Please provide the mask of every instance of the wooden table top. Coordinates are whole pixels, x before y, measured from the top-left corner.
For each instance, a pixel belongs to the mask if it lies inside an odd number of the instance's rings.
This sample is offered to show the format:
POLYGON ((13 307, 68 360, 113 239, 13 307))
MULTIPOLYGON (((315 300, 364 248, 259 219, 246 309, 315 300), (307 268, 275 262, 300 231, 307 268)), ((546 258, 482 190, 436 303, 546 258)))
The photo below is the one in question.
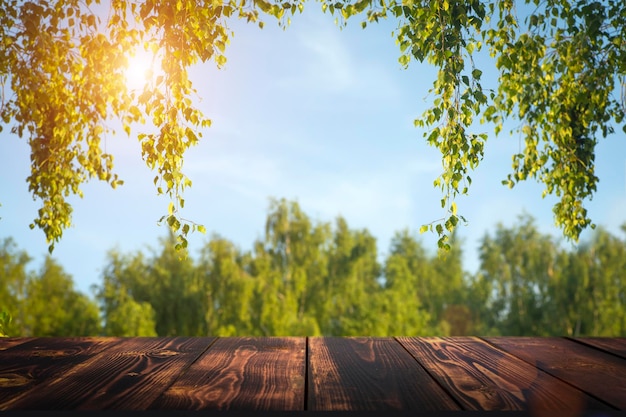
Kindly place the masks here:
POLYGON ((295 410, 411 410, 432 411, 465 410, 626 410, 626 338, 486 338, 464 337, 440 338, 210 338, 0 338, 0 410, 295 410))

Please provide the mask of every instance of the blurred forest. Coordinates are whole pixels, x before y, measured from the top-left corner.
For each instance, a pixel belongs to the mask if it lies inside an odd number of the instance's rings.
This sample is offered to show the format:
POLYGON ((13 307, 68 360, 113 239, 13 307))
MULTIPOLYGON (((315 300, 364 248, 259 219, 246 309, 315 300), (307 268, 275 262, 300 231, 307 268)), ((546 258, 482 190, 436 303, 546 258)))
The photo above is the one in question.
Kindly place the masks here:
POLYGON ((30 257, 7 237, 0 244, 0 335, 19 336, 175 336, 237 335, 266 336, 510 335, 626 336, 626 224, 620 232, 621 238, 599 227, 590 241, 565 250, 555 238, 540 232, 529 215, 520 217, 517 225, 509 229, 500 225, 481 238, 479 270, 474 274, 465 272, 462 263, 462 242, 453 239, 451 250, 442 256, 430 252, 413 233, 406 230, 397 232, 381 264, 376 240, 366 229, 352 230, 341 216, 332 223, 314 221, 294 202, 273 199, 267 216, 264 239, 254 242, 252 251, 243 251, 227 239, 214 235, 196 255, 174 250, 176 239, 172 235, 161 239, 157 249, 133 253, 108 252, 100 283, 93 286, 93 298, 77 291, 70 275, 52 258, 46 258, 39 270, 28 270, 30 257))

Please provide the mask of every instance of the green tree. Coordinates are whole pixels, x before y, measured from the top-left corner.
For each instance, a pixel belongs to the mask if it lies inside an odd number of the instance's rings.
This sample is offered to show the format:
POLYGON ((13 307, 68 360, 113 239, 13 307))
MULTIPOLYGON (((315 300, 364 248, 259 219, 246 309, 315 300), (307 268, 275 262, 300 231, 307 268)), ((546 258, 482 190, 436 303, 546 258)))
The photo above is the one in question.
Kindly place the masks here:
MULTIPOLYGON (((109 252, 102 285, 96 288, 107 335, 193 335, 240 336, 321 335, 333 336, 458 335, 512 335, 623 336, 626 330, 626 283, 623 272, 626 268, 626 242, 599 228, 591 239, 572 251, 560 247, 553 237, 540 233, 532 217, 524 215, 511 227, 497 226, 494 233, 485 235, 481 242, 479 271, 471 276, 462 269, 462 240, 451 239, 449 251, 431 255, 416 236, 405 230, 395 233, 383 265, 379 264, 376 240, 366 229, 352 231, 343 217, 337 217, 333 230, 326 222, 312 222, 296 202, 272 200, 267 218, 265 238, 255 241, 251 252, 243 252, 227 239, 215 236, 203 246, 197 262, 185 253, 175 249, 177 241, 172 233, 160 240, 161 247, 148 257, 140 253, 125 256, 114 250, 109 252)), ((24 269, 29 258, 6 239, 2 259, 8 282, 18 283, 0 293, 6 299, 32 296, 40 298, 45 288, 24 269)), ((10 307, 19 323, 37 323, 40 329, 65 320, 60 312, 44 318, 37 302, 10 307)), ((60 294, 72 291, 59 266, 49 261, 44 269, 50 285, 60 294)))
POLYGON ((28 271, 27 264, 32 260, 25 251, 19 251, 11 238, 5 238, 0 246, 0 310, 5 316, 2 332, 14 336, 84 336, 100 334, 101 328, 97 305, 87 296, 75 290, 73 280, 53 258, 46 257, 40 271, 28 271))
POLYGON ((145 301, 138 301, 133 298, 136 291, 138 297, 146 297, 141 291, 142 284, 150 285, 150 280, 146 273, 146 269, 141 255, 132 256, 124 256, 114 249, 107 253, 107 260, 102 275, 103 282, 101 286, 95 285, 96 298, 99 302, 104 322, 104 333, 108 336, 156 336, 156 322, 155 313, 151 305, 145 301))
MULTIPOLYGON (((145 163, 157 172, 154 181, 157 191, 170 197, 169 211, 161 218, 177 233, 178 245, 185 247, 187 232, 203 227, 182 219, 183 191, 192 183, 182 172, 184 151, 196 144, 210 121, 193 104, 194 88, 186 70, 197 62, 212 60, 220 67, 226 60, 224 53, 229 38, 228 19, 236 17, 263 25, 259 12, 276 17, 282 26, 289 22, 287 15, 304 9, 304 0, 268 0, 198 2, 191 0, 168 2, 125 0, 111 2, 107 7, 77 0, 34 1, 0 0, 0 83, 11 92, 0 101, 1 121, 20 137, 26 136, 31 149, 32 172, 27 180, 29 191, 43 203, 32 226, 43 229, 51 250, 71 221, 70 194, 81 194, 80 185, 94 177, 116 186, 122 183, 113 170, 113 156, 105 152, 102 142, 110 119, 119 119, 129 135, 134 122, 148 121, 154 126, 137 134, 145 163), (136 94, 128 90, 123 76, 129 53, 140 45, 147 45, 164 71, 136 94)), ((322 9, 339 16, 343 25, 350 17, 365 14, 362 26, 386 18, 397 18, 398 26, 394 33, 400 48, 400 64, 407 66, 411 60, 432 64, 439 70, 432 87, 432 105, 414 124, 426 128, 425 140, 440 150, 444 169, 434 184, 442 189, 445 217, 424 227, 440 234, 439 247, 448 248, 450 234, 463 217, 457 213, 456 196, 467 193, 471 182, 470 172, 482 161, 486 132, 475 132, 474 120, 492 122, 497 133, 506 119, 517 119, 526 146, 513 158, 513 171, 505 183, 511 186, 530 177, 546 184, 545 193, 555 194, 559 199, 554 208, 555 220, 566 236, 575 240, 591 222, 583 203, 597 190, 594 159, 597 136, 612 134, 615 125, 623 123, 625 97, 614 93, 624 88, 626 76, 626 9, 623 2, 526 0, 522 6, 511 0, 439 0, 418 2, 410 0, 321 0, 322 9), (482 88, 482 71, 474 58, 488 48, 499 74, 496 85, 482 88)))
POLYGON ((493 293, 495 284, 490 278, 479 272, 479 273, 469 276, 466 297, 466 305, 471 312, 472 326, 471 334, 478 335, 499 335, 498 326, 498 318, 493 313, 495 307, 494 304, 498 304, 499 300, 494 300, 493 293))
POLYGON ((557 257, 556 268, 552 274, 549 286, 550 300, 549 313, 552 318, 552 333, 576 337, 589 333, 591 325, 589 318, 593 316, 594 305, 593 299, 589 297, 589 262, 584 258, 588 258, 588 243, 586 242, 576 251, 561 251, 557 257))
POLYGON ((62 266, 48 256, 46 258, 40 272, 29 279, 26 286, 27 297, 21 301, 24 311, 24 315, 22 319, 22 335, 47 336, 80 336, 97 335, 101 333, 100 319, 97 305, 85 295, 74 290, 72 277, 64 272, 62 266))
MULTIPOLYGON (((419 240, 406 229, 395 234, 391 244, 391 251, 385 262, 386 294, 391 297, 391 308, 396 309, 397 316, 389 322, 402 322, 412 315, 412 319, 417 320, 412 332, 416 334, 452 334, 457 335, 470 333, 473 328, 472 315, 466 303, 468 289, 465 274, 462 268, 462 259, 461 242, 453 237, 448 250, 431 256, 419 240)), ((393 330, 390 334, 397 334, 393 330)))
POLYGON ((517 336, 526 335, 544 336, 552 318, 548 313, 551 302, 548 291, 549 285, 555 269, 558 250, 551 236, 540 234, 531 216, 526 215, 519 217, 519 224, 510 229, 498 224, 494 237, 487 235, 483 238, 480 250, 480 259, 479 282, 485 280, 491 283, 490 306, 490 314, 495 318, 497 330, 500 334, 517 336))
POLYGON ((563 254, 560 260, 560 279, 550 290, 554 304, 559 307, 558 315, 553 316, 561 324, 560 332, 569 336, 606 336, 617 337, 626 335, 626 279, 624 275, 625 267, 626 243, 601 228, 596 231, 590 242, 586 242, 575 251, 563 254))
POLYGON ((8 335, 6 330, 9 326, 11 324, 12 318, 8 312, 4 310, 0 310, 0 337, 7 337, 8 335))
POLYGON ((468 274, 464 271, 462 263, 462 240, 457 237, 456 233, 452 233, 449 251, 440 251, 438 256, 432 258, 433 273, 427 277, 429 281, 430 290, 428 310, 432 312, 434 322, 448 328, 447 332, 452 336, 475 334, 475 322, 476 318, 469 305, 470 297, 470 287, 471 281, 468 274))
POLYGON ((29 275, 26 268, 31 259, 25 251, 18 251, 16 243, 10 238, 4 238, 0 245, 0 309, 5 315, 5 319, 3 325, 2 333, 13 335, 20 335, 22 330, 17 327, 25 313, 21 300, 26 299, 26 285, 29 275), (12 319, 9 323, 8 317, 11 316, 12 319))
POLYGON ((104 329, 106 336, 135 337, 148 337, 157 336, 155 319, 154 318, 155 314, 150 304, 143 302, 137 302, 124 293, 117 294, 119 298, 115 307, 106 318, 106 324, 104 329))
POLYGON ((286 301, 294 298, 286 294, 287 289, 282 278, 280 270, 274 267, 272 257, 261 240, 254 243, 253 256, 250 262, 249 269, 256 282, 252 304, 254 313, 253 317, 255 328, 260 330, 262 336, 281 335, 288 335, 293 322, 293 317, 296 313, 296 308, 286 301))
MULTIPOLYGON (((259 322, 253 318, 254 313, 254 303, 252 299, 255 283, 254 278, 244 269, 242 256, 237 248, 230 242, 225 239, 216 236, 203 247, 198 267, 199 292, 202 296, 206 325, 206 335, 226 336, 261 335, 258 327, 253 326, 259 322)), ((267 293, 264 297, 269 298, 272 293, 267 293)))
POLYGON ((122 256, 116 251, 109 252, 107 262, 103 274, 103 284, 96 289, 106 322, 125 309, 135 312, 137 324, 132 325, 129 329, 140 328, 149 333, 153 322, 158 336, 186 335, 193 336, 206 335, 205 313, 202 309, 201 297, 196 268, 185 249, 179 250, 175 249, 177 242, 174 234, 170 233, 167 237, 160 239, 160 251, 154 249, 151 258, 147 258, 143 253, 139 252, 131 256, 122 256))
POLYGON ((203 334, 204 326, 203 320, 204 312, 200 310, 197 294, 200 289, 197 284, 198 280, 196 268, 186 249, 176 249, 177 239, 171 231, 166 237, 160 240, 161 248, 160 252, 153 253, 152 257, 147 263, 147 276, 150 280, 148 288, 143 287, 149 298, 134 296, 136 300, 149 302, 156 313, 156 328, 159 336, 189 335, 203 334))
POLYGON ((382 317, 379 312, 383 288, 379 280, 382 273, 382 269, 379 263, 375 237, 371 235, 367 229, 352 231, 343 217, 337 217, 332 244, 329 249, 328 271, 325 277, 322 293, 317 295, 317 299, 323 302, 324 317, 320 319, 322 324, 322 334, 327 335, 353 336, 366 334, 371 335, 383 334, 387 330, 382 322, 382 317))
POLYGON ((385 261, 384 273, 385 279, 385 306, 383 310, 387 316, 385 321, 387 326, 387 333, 391 335, 401 335, 412 336, 443 333, 443 329, 438 328, 438 323, 433 323, 433 316, 438 307, 429 297, 434 294, 429 282, 433 272, 431 260, 422 244, 407 229, 395 234, 392 240, 390 253, 385 261))
MULTIPOLYGON (((284 199, 271 201, 266 223, 264 245, 257 245, 257 254, 265 264, 263 272, 267 274, 268 282, 274 289, 265 286, 263 275, 257 277, 263 288, 261 292, 266 298, 270 294, 276 294, 275 307, 279 309, 283 317, 278 334, 305 335, 320 335, 320 325, 317 320, 319 311, 316 311, 315 306, 318 302, 317 293, 327 271, 327 259, 325 250, 330 234, 328 223, 314 224, 301 209, 297 202, 288 202, 284 199)), ((270 316, 264 315, 267 319, 271 320, 270 316)))
POLYGON ((626 241, 620 239, 601 228, 596 234, 592 243, 590 261, 592 277, 590 292, 595 303, 593 335, 599 336, 626 337, 626 277, 624 273, 626 269, 626 241))

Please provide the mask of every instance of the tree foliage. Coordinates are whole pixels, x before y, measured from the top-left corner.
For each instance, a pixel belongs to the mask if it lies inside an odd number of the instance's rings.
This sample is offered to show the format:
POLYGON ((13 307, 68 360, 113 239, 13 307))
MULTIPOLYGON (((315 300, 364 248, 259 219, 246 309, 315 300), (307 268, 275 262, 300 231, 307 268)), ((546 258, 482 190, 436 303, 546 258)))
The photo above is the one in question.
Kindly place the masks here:
MULTIPOLYGON (((111 134, 107 121, 121 119, 123 130, 140 140, 143 160, 157 173, 153 180, 158 192, 172 199, 167 214, 160 218, 176 232, 179 248, 187 245, 186 233, 203 227, 182 218, 183 190, 192 183, 183 173, 183 154, 198 141, 211 121, 193 105, 194 88, 187 71, 191 65, 212 60, 220 67, 226 63, 225 51, 229 40, 228 20, 236 17, 263 26, 262 15, 273 16, 283 27, 289 23, 288 15, 304 10, 304 0, 159 1, 113 0, 103 5, 91 0, 0 0, 0 51, 1 119, 18 137, 26 136, 31 149, 31 173, 27 180, 31 194, 43 203, 32 225, 42 229, 52 249, 70 223, 72 209, 67 197, 81 193, 80 185, 92 177, 102 180, 114 187, 122 183, 113 170, 113 156, 106 152, 106 137, 111 134), (129 54, 142 44, 152 52, 163 71, 139 92, 129 91, 123 73, 129 54), (138 121, 152 126, 144 129, 137 126, 138 121)), ((583 204, 596 190, 594 151, 599 135, 608 136, 623 120, 625 108, 626 46, 626 7, 618 1, 558 0, 515 2, 511 0, 321 0, 322 9, 338 17, 343 25, 354 16, 362 16, 362 27, 385 18, 397 18, 396 36, 402 65, 407 66, 413 60, 430 63, 439 70, 431 88, 432 105, 414 124, 426 129, 426 141, 441 151, 443 171, 434 184, 442 189, 444 218, 422 227, 439 233, 439 247, 449 248, 451 233, 463 217, 457 211, 456 196, 468 193, 472 172, 483 158, 487 133, 476 130, 476 120, 492 123, 498 133, 506 119, 517 119, 524 146, 513 158, 512 172, 504 182, 510 186, 530 178, 545 183, 545 194, 555 194, 559 199, 554 208, 555 220, 567 237, 577 240, 581 231, 592 223, 583 204), (483 87, 482 71, 473 59, 489 51, 498 72, 497 85, 483 87)))
MULTIPOLYGON (((202 247, 197 263, 189 257, 180 258, 175 250, 176 240, 173 235, 161 241, 161 247, 151 258, 139 253, 132 256, 122 256, 113 251, 109 255, 103 285, 98 287, 98 298, 107 324, 121 294, 138 302, 150 304, 155 313, 157 334, 161 336, 190 335, 314 336, 319 335, 340 336, 405 334, 412 335, 437 333, 441 327, 450 331, 450 326, 435 324, 442 316, 427 313, 424 308, 433 293, 431 284, 438 283, 440 292, 442 279, 430 265, 439 261, 436 255, 429 255, 413 235, 406 240, 424 256, 419 259, 430 276, 405 275, 392 279, 383 275, 384 269, 378 259, 376 240, 367 230, 351 230, 344 218, 337 218, 334 227, 325 222, 313 222, 294 201, 273 200, 267 217, 265 236, 253 243, 251 251, 244 252, 222 237, 214 236, 202 247), (427 279, 419 289, 412 288, 417 279, 427 279)), ((398 253, 394 259, 402 263, 411 255, 398 253)))
POLYGON ((89 335, 126 336, 362 336, 435 335, 592 336, 626 336, 626 241, 599 227, 592 239, 571 250, 561 247, 553 237, 540 233, 531 217, 523 216, 511 228, 500 225, 481 239, 479 270, 469 274, 462 266, 462 241, 453 238, 445 257, 430 253, 415 234, 403 229, 395 234, 385 257, 379 256, 376 240, 366 229, 353 230, 341 216, 332 223, 312 221, 295 202, 280 200, 271 202, 264 236, 255 241, 249 250, 242 250, 223 237, 213 236, 201 248, 197 257, 181 256, 175 234, 169 233, 154 250, 124 254, 114 248, 107 255, 100 282, 94 286, 96 301, 74 290, 72 280, 55 261, 48 257, 38 270, 28 270, 29 256, 7 238, 0 246, 0 313, 0 332, 13 336, 66 336, 89 335))
POLYGON ((603 228, 597 230, 592 240, 581 245, 577 250, 567 251, 559 247, 552 237, 540 233, 531 217, 522 216, 518 225, 508 228, 498 225, 494 237, 488 234, 483 238, 480 250, 481 267, 474 279, 474 287, 480 290, 478 309, 483 326, 481 332, 508 335, 534 335, 539 336, 556 335, 579 336, 585 335, 604 336, 623 335, 626 329, 626 278, 623 273, 625 265, 623 256, 626 249, 626 241, 610 234, 603 228))
POLYGON ((75 290, 73 280, 54 259, 47 257, 38 271, 27 270, 27 266, 31 259, 24 251, 19 251, 12 239, 5 239, 0 245, 0 310, 5 319, 1 332, 11 336, 77 336, 98 335, 101 330, 99 309, 97 304, 87 296, 75 290), (5 318, 10 315, 11 321, 5 318))
MULTIPOLYGON (((174 256, 175 237, 161 240, 161 249, 150 259, 139 253, 131 257, 110 256, 104 284, 100 289, 117 288, 139 302, 148 303, 156 311, 158 335, 316 335, 339 336, 375 335, 380 336, 415 335, 513 335, 626 336, 626 241, 599 227, 592 239, 573 250, 565 249, 551 236, 540 233, 530 215, 522 215, 513 227, 498 226, 481 239, 479 270, 474 273, 466 272, 462 262, 462 241, 452 238, 450 250, 442 256, 428 252, 416 235, 405 229, 396 233, 383 260, 379 257, 375 238, 366 230, 352 230, 344 218, 338 216, 333 224, 312 221, 295 202, 273 199, 267 216, 265 236, 254 243, 250 251, 243 251, 224 238, 215 236, 202 247, 197 262, 174 256), (165 271, 177 271, 166 279, 157 272, 156 264, 165 271)), ((110 299, 100 298, 106 322, 111 303, 110 299)))

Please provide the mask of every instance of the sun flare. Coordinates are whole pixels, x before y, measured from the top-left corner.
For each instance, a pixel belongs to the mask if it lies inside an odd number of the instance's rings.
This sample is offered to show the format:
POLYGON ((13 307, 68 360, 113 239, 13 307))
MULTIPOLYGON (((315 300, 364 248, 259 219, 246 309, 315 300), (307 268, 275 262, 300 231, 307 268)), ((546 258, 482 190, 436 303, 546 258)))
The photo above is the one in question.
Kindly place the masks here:
POLYGON ((157 75, 162 72, 157 59, 153 54, 141 48, 137 48, 136 50, 128 53, 127 60, 127 66, 124 72, 125 75, 127 88, 131 91, 141 91, 149 84, 155 81, 157 75))

